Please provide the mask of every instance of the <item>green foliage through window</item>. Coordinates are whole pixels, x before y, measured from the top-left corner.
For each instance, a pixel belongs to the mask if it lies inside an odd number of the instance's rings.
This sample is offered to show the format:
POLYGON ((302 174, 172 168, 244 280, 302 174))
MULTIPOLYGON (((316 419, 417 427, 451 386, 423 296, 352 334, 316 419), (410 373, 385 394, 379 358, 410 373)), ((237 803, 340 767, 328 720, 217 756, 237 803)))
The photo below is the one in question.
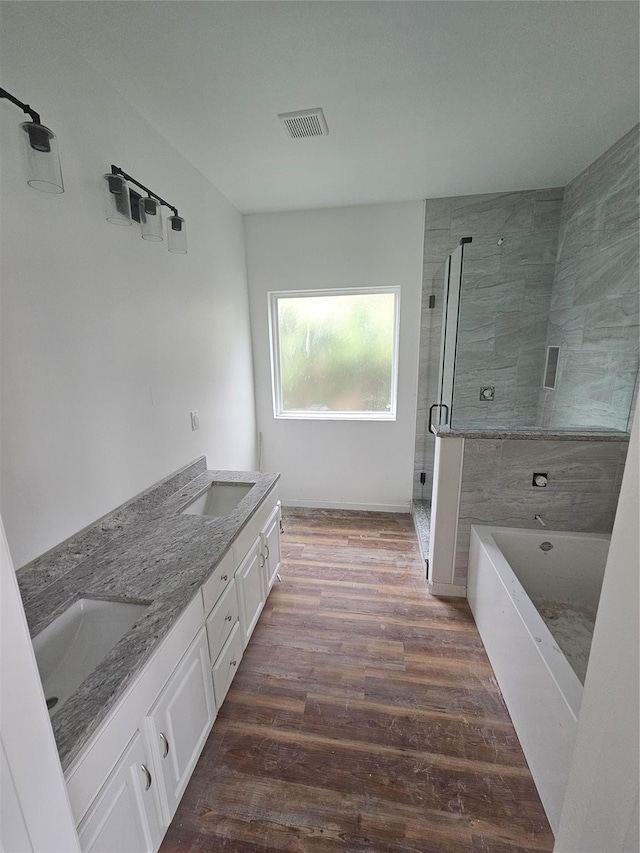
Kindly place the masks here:
POLYGON ((303 295, 274 294, 272 305, 272 322, 277 327, 273 342, 278 348, 280 403, 276 408, 279 413, 315 413, 321 416, 342 413, 365 414, 392 417, 395 404, 396 290, 382 292, 355 292, 303 295))

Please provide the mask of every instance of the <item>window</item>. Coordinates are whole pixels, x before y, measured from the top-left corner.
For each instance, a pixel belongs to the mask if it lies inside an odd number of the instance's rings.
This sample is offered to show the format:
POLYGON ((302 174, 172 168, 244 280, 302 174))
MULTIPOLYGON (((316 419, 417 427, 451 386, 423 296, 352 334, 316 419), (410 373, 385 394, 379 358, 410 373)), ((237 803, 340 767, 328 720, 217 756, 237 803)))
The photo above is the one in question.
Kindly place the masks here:
POLYGON ((399 287, 350 290, 320 290, 300 292, 270 293, 270 324, 274 415, 279 418, 395 420, 398 348, 399 287))

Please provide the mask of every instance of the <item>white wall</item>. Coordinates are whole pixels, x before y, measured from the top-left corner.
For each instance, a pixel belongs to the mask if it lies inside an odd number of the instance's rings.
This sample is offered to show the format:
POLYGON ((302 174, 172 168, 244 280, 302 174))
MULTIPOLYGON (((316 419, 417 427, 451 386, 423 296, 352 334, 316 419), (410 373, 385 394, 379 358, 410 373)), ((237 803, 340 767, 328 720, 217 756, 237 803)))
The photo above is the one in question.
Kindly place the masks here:
POLYGON ((280 471, 282 475, 280 491, 284 504, 408 511, 411 496, 416 400, 422 253, 423 202, 406 203, 246 216, 245 221, 253 341, 258 426, 263 438, 263 469, 280 471), (268 327, 268 291, 340 287, 366 287, 401 285, 400 345, 397 417, 396 422, 276 420, 273 415, 268 327))
POLYGON ((15 565, 20 566, 202 453, 207 455, 209 467, 242 469, 255 467, 255 419, 242 217, 229 202, 154 131, 61 37, 38 20, 38 4, 12 3, 1 7, 2 87, 34 107, 59 138, 66 193, 55 196, 33 191, 24 181, 18 145, 18 124, 27 118, 6 100, 0 100, 2 334, 1 508, 15 565), (101 206, 100 179, 113 162, 177 206, 187 221, 189 252, 186 256, 169 254, 165 245, 142 241, 137 224, 125 229, 104 222, 101 206), (191 432, 189 410, 200 410, 200 431, 191 432))
POLYGON ((638 767, 640 748, 639 738, 640 684, 639 588, 640 560, 638 521, 640 514, 640 412, 637 406, 607 563, 578 723, 578 729, 570 774, 554 851, 560 853, 635 853, 639 850, 638 806, 639 790, 638 767))

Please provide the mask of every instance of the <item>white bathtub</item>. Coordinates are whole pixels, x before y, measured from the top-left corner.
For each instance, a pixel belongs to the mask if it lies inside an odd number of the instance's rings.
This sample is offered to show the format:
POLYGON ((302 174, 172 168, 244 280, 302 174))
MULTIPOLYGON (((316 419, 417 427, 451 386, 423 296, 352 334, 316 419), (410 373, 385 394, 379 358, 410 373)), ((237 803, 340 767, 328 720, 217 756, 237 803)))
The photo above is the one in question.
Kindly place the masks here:
MULTIPOLYGON (((557 831, 572 756, 583 685, 533 602, 544 600, 552 611, 555 603, 561 615, 564 603, 595 617, 610 539, 608 535, 478 526, 472 526, 467 587, 468 600, 553 831, 557 831), (541 550, 542 543, 552 544, 551 550, 541 550)), ((572 655, 570 637, 562 641, 572 655)))

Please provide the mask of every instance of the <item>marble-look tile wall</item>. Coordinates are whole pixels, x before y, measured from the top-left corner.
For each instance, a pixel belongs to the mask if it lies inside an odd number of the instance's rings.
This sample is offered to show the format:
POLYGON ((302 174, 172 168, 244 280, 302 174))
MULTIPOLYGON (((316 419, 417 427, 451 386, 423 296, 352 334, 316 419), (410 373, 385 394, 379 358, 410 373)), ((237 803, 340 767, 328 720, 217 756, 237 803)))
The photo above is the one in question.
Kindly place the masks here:
POLYGON ((414 486, 414 499, 430 499, 435 439, 427 431, 428 406, 435 401, 427 389, 436 388, 443 299, 442 277, 438 276, 442 263, 465 236, 472 236, 472 243, 465 245, 453 422, 483 426, 534 425, 537 409, 563 193, 561 189, 543 190, 434 199, 426 200, 422 316, 414 486), (495 400, 489 403, 479 401, 480 386, 495 386, 495 400), (436 293, 436 309, 428 309, 428 296, 436 293), (420 485, 420 472, 425 472, 425 486, 420 485))
POLYGON ((595 441, 492 439, 465 439, 456 553, 455 583, 466 583, 471 524, 486 524, 535 529, 542 529, 533 517, 540 513, 549 530, 562 530, 611 533, 628 446, 628 441, 595 441), (548 473, 548 485, 544 489, 532 486, 533 472, 548 473))
POLYGON ((637 126, 566 186, 564 195, 555 278, 551 300, 547 344, 560 346, 558 381, 555 391, 540 390, 538 424, 546 428, 597 426, 627 430, 637 380, 640 339, 639 332, 639 261, 640 223, 638 203, 640 171, 638 126, 637 126))
POLYGON ((513 216, 520 231, 510 231, 508 222, 500 236, 504 242, 498 245, 498 236, 474 236, 471 244, 465 248, 460 309, 452 423, 457 426, 468 425, 490 427, 505 426, 535 426, 540 385, 544 368, 545 343, 554 272, 562 189, 512 195, 518 201, 513 216), (488 385, 495 389, 494 401, 480 401, 480 388, 488 385))

